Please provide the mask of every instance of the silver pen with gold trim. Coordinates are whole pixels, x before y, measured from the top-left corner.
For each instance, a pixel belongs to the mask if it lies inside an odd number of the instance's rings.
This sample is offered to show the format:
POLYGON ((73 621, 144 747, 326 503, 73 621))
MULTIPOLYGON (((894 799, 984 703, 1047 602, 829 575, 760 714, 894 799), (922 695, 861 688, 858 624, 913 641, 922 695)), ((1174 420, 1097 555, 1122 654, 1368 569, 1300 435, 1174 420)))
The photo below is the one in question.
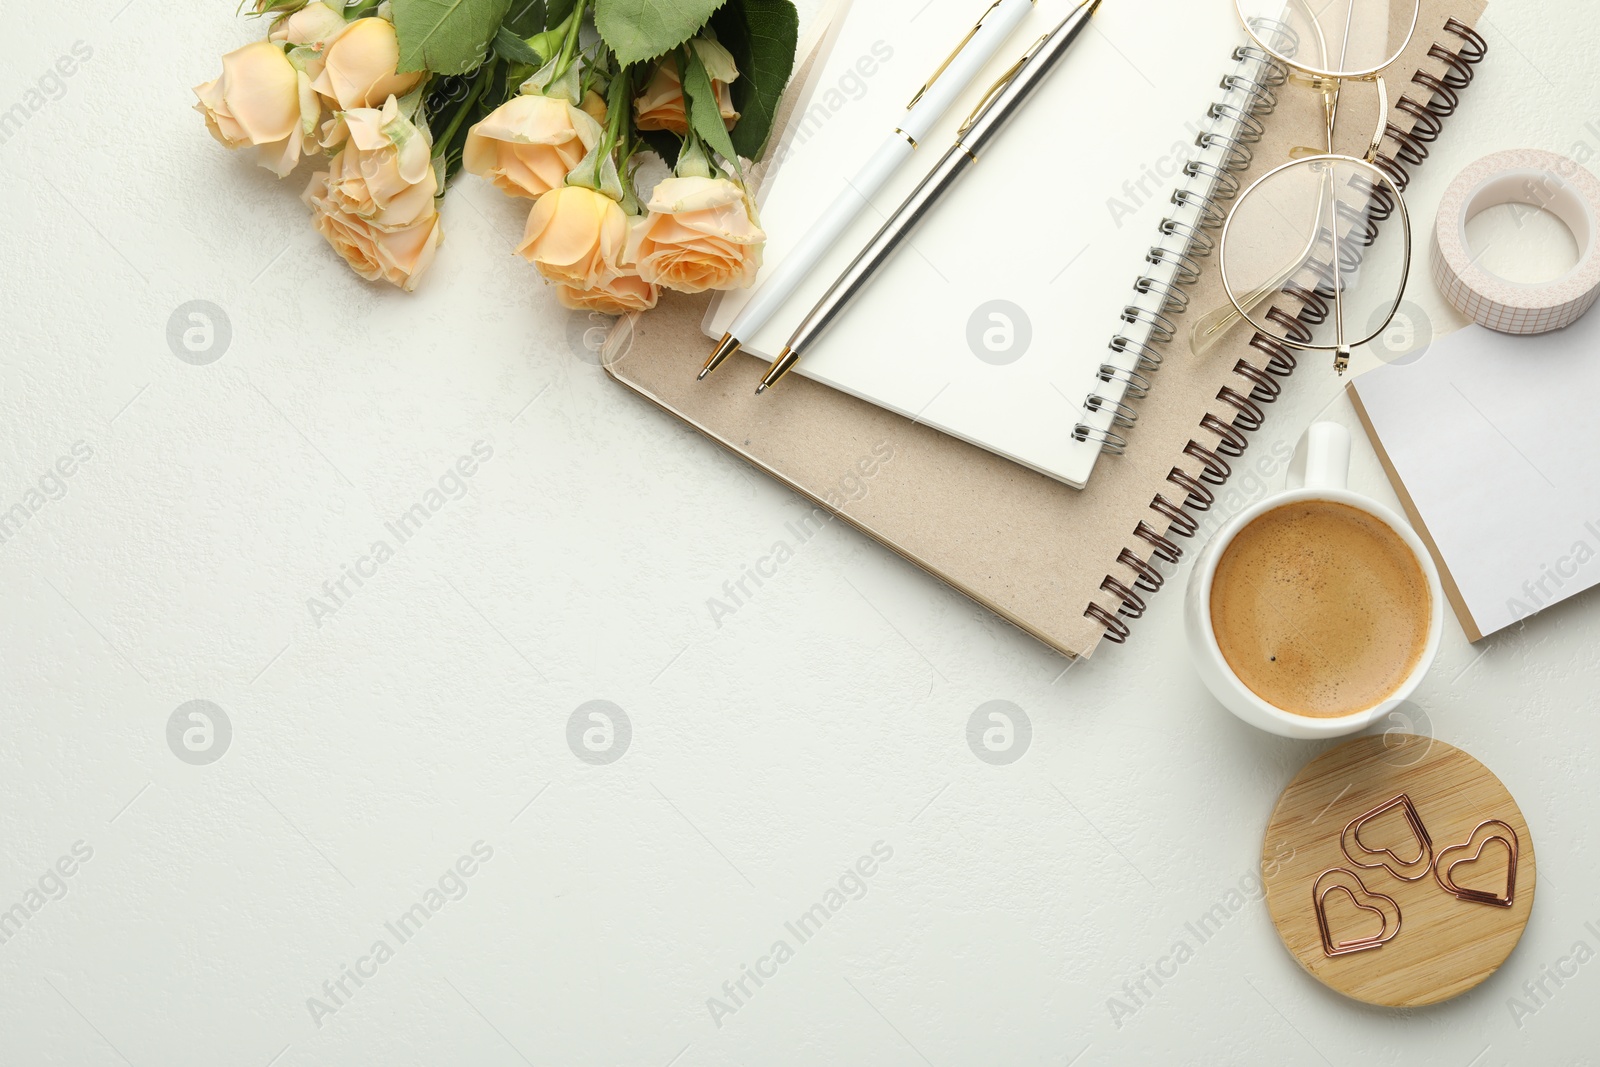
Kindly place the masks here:
POLYGON ((1055 29, 1040 38, 991 89, 959 131, 953 146, 889 219, 801 323, 778 358, 771 365, 756 391, 759 395, 782 379, 799 361, 804 351, 831 326, 958 179, 980 155, 1058 64, 1086 26, 1102 0, 1084 0, 1055 29))

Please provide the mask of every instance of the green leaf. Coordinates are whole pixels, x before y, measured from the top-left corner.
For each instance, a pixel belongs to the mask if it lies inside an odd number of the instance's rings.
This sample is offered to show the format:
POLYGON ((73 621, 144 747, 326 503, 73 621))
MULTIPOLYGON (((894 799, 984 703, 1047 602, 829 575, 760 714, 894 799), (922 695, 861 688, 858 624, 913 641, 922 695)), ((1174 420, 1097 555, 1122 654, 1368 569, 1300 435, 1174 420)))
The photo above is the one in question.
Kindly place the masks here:
POLYGON ((497 33, 494 40, 494 49, 497 54, 508 61, 537 67, 545 62, 544 58, 525 41, 503 25, 497 33))
POLYGON ((686 41, 704 25, 725 0, 595 0, 595 22, 600 35, 624 65, 642 61, 662 55, 686 41))
POLYGON ((680 65, 689 121, 695 133, 714 150, 737 166, 738 156, 723 121, 709 74, 693 48, 685 48, 680 53, 680 65))
POLYGON ((545 30, 547 10, 545 0, 513 0, 505 18, 503 28, 510 31, 514 36, 525 39, 545 30))
POLYGON ((544 28, 549 29, 558 26, 568 18, 576 5, 576 0, 546 0, 547 13, 545 19, 544 28))
POLYGON ((663 159, 669 168, 675 167, 682 143, 668 131, 639 131, 638 136, 640 140, 663 159))
POLYGON ((392 11, 399 44, 399 72, 426 70, 441 74, 462 74, 478 68, 488 59, 490 45, 510 6, 511 0, 392 0, 392 11))
POLYGON ((721 44, 734 56, 741 77, 732 84, 733 103, 741 116, 732 133, 732 143, 741 156, 758 160, 765 150, 780 102, 793 70, 798 36, 798 16, 792 0, 731 0, 712 17, 711 24, 721 44))
POLYGON ((447 182, 460 172, 466 137, 472 126, 485 117, 514 93, 514 88, 506 84, 504 62, 492 61, 471 74, 437 78, 430 83, 423 109, 435 138, 432 155, 441 162, 447 182))

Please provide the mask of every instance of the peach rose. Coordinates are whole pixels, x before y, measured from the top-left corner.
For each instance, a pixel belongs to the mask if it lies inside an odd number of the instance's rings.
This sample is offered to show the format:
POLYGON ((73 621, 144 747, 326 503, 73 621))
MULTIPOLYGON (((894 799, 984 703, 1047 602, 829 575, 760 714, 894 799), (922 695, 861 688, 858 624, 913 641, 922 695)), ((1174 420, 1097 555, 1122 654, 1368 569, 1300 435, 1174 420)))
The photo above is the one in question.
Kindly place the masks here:
POLYGON ((320 0, 316 0, 297 11, 279 18, 274 22, 268 37, 270 41, 287 44, 294 47, 308 47, 320 52, 346 28, 347 23, 341 13, 320 0))
POLYGON ((564 186, 548 193, 537 201, 529 215, 523 239, 516 250, 531 262, 546 279, 582 290, 590 290, 614 280, 622 273, 621 258, 627 244, 628 220, 617 201, 582 186, 564 186))
POLYGON ((573 310, 591 311, 611 315, 618 315, 649 310, 656 306, 660 292, 659 287, 645 281, 635 273, 624 273, 608 282, 586 290, 581 290, 565 284, 557 286, 557 299, 563 306, 573 310))
POLYGON ((644 280, 686 293, 749 287, 759 268, 766 236, 756 223, 744 189, 725 178, 693 177, 672 177, 659 182, 651 196, 648 219, 631 234, 625 262, 634 263, 644 280))
POLYGON ((248 145, 258 146, 261 165, 283 177, 295 168, 303 152, 314 150, 312 135, 321 109, 305 75, 296 69, 279 45, 260 40, 223 56, 221 77, 194 88, 199 101, 195 108, 203 114, 212 136, 230 149, 248 145))
POLYGON ((357 216, 384 230, 408 227, 434 212, 438 183, 431 156, 431 137, 399 113, 398 101, 391 95, 382 109, 360 108, 342 112, 326 126, 322 146, 335 149, 326 183, 328 196, 338 203, 344 213, 357 216))
POLYGON ((312 83, 313 89, 328 101, 330 109, 341 110, 363 107, 380 107, 389 96, 405 96, 425 78, 425 72, 397 73, 399 55, 398 42, 393 25, 383 18, 365 17, 351 22, 325 46, 322 69, 312 83))
POLYGON ((301 199, 313 209, 313 225, 356 273, 369 280, 383 280, 411 292, 434 259, 437 246, 443 238, 438 211, 430 211, 410 225, 396 228, 383 228, 345 209, 343 198, 329 188, 329 172, 317 172, 301 199))
POLYGON ((469 130, 463 150, 463 166, 468 172, 484 177, 508 195, 538 198, 565 183, 566 177, 601 139, 604 131, 588 114, 560 99, 539 95, 521 95, 507 101, 469 130))
POLYGON ((579 109, 587 114, 603 127, 607 123, 608 113, 608 107, 604 98, 593 89, 587 91, 579 105, 579 109))
MULTIPOLYGON (((688 131, 686 108, 676 59, 669 55, 659 62, 643 92, 635 100, 636 125, 639 130, 664 130, 683 137, 688 131)), ((690 43, 709 75, 724 125, 730 128, 738 121, 739 113, 733 109, 729 85, 739 77, 733 56, 716 42, 696 37, 690 43)))

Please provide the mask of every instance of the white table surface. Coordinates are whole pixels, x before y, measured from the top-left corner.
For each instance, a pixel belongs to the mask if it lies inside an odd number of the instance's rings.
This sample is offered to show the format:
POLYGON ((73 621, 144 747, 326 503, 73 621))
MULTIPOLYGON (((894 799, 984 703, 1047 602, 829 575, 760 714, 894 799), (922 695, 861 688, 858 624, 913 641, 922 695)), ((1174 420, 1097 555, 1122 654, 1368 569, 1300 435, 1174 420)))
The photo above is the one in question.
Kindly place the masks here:
MULTIPOLYGON (((717 626, 706 604, 781 539, 805 505, 615 386, 585 347, 586 320, 563 312, 510 249, 523 209, 469 177, 450 192, 440 262, 414 297, 360 282, 308 227, 298 177, 282 183, 207 137, 188 90, 255 32, 224 4, 13 5, 0 109, 19 101, 80 40, 93 56, 0 145, 5 311, 0 505, 10 507, 80 441, 92 454, 1 548, 0 909, 40 904, 0 946, 0 1061, 8 1065, 667 1064, 1596 1063, 1592 1022, 1600 963, 1586 963, 1535 1002, 1523 991, 1582 943, 1600 950, 1594 839, 1598 597, 1579 598, 1474 648, 1450 620, 1439 660, 1414 701, 1418 726, 1481 757, 1511 787, 1534 830, 1540 881, 1530 928, 1501 973, 1470 994, 1430 1010, 1392 1013, 1347 1002, 1305 976, 1282 948, 1261 903, 1248 903, 1131 1014, 1113 1022, 1110 1001, 1256 868, 1265 818, 1282 786, 1321 746, 1270 738, 1231 718, 1203 691, 1184 656, 1178 591, 1160 594, 1130 643, 1073 666, 883 549, 837 524, 821 532, 717 626), (989 700, 1013 701, 1032 723, 1030 748, 1007 766, 980 763, 966 741, 969 716, 989 700), (620 760, 592 766, 568 749, 568 717, 596 698, 623 708, 633 735, 620 760), (228 349, 206 366, 179 361, 167 343, 168 317, 191 299, 219 306, 232 329, 228 349), (222 759, 192 766, 168 748, 168 718, 191 699, 223 708, 233 733, 222 759), (385 528, 482 441, 493 456, 403 545, 385 528), (893 854, 805 944, 785 930, 878 843, 893 854), (481 840, 493 855, 404 943, 387 930, 481 840), (315 620, 307 603, 383 539, 396 549, 335 611, 315 620), (706 1006, 782 938, 795 952, 722 1019, 706 1006), (341 1003, 322 991, 382 939, 394 950, 341 1003)), ((1592 3, 1502 1, 1482 24, 1492 54, 1409 195, 1424 232, 1446 182, 1469 160, 1509 146, 1600 153, 1599 14, 1592 3)), ((1250 450, 1264 457, 1322 412, 1352 421, 1336 381, 1312 359, 1250 450)), ((1357 438, 1355 485, 1393 503, 1369 446, 1357 438)), ((1437 329, 1459 322, 1421 275, 1410 294, 1437 329)))

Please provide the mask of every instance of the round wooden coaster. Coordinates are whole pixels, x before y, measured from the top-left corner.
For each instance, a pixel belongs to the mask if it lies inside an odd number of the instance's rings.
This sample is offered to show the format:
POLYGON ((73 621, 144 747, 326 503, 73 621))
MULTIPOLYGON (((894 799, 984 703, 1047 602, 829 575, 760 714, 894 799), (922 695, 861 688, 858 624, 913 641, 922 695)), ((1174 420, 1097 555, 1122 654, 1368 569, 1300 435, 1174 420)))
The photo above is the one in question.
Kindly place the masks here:
POLYGON ((1532 907, 1536 876, 1533 842, 1520 809, 1499 779, 1469 754, 1442 742, 1412 734, 1362 737, 1324 753, 1301 770, 1281 795, 1267 827, 1263 850, 1267 903, 1275 926, 1287 949, 1307 971, 1330 988, 1366 1003, 1396 1008, 1438 1003, 1477 986, 1503 963, 1522 935, 1532 907), (1459 896, 1445 889, 1440 878, 1452 883, 1459 896))

